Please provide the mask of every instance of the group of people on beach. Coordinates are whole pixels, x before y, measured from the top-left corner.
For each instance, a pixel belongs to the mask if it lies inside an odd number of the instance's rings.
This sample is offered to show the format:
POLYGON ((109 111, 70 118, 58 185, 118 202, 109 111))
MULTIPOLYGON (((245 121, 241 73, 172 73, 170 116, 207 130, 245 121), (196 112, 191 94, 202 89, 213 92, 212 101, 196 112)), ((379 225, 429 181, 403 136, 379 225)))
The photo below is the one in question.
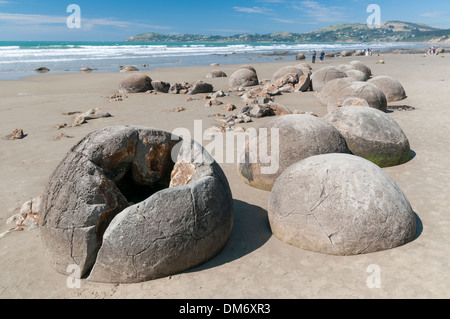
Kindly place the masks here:
MULTIPOLYGON (((312 54, 312 63, 315 63, 316 61, 317 53, 318 52, 314 50, 312 54)), ((321 64, 324 60, 325 56, 325 52, 322 50, 320 54, 319 60, 320 58, 320 62, 321 64)))
POLYGON ((372 56, 373 54, 373 49, 371 48, 366 48, 368 49, 364 49, 364 52, 365 56, 372 56))
POLYGON ((436 55, 436 49, 433 45, 431 48, 430 46, 427 52, 428 55, 436 55))

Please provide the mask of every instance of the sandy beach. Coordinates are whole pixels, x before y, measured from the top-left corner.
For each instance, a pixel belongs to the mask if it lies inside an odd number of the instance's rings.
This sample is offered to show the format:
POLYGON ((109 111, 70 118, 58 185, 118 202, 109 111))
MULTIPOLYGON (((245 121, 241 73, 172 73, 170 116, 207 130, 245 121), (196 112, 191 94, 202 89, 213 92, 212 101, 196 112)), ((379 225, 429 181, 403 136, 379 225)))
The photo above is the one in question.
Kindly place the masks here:
MULTIPOLYGON (((448 56, 426 56, 419 54, 382 54, 378 56, 326 59, 324 63, 311 64, 313 71, 325 66, 344 64, 353 60, 361 61, 371 68, 373 75, 388 75, 400 80, 409 98, 389 105, 407 105, 416 108, 411 111, 393 111, 389 113, 401 127, 409 139, 414 156, 407 164, 383 169, 402 189, 420 220, 418 238, 412 242, 396 249, 371 254, 347 257, 330 256, 303 250, 286 244, 272 236, 267 215, 269 193, 248 186, 238 177, 236 164, 221 164, 230 184, 235 204, 233 230, 227 245, 219 255, 204 265, 169 277, 137 284, 101 284, 82 280, 80 288, 68 288, 67 277, 52 269, 42 246, 38 229, 10 233, 0 240, 0 298, 78 298, 213 299, 248 298, 252 299, 343 298, 450 298, 450 170, 450 149, 448 143, 450 132, 450 60, 448 56), (381 288, 371 288, 367 285, 369 265, 377 265, 381 271, 381 288), (381 58, 386 64, 376 64, 381 58)), ((72 146, 91 132, 108 126, 121 125, 135 125, 158 128, 170 132, 177 128, 186 128, 193 131, 195 120, 202 120, 203 131, 219 123, 209 115, 217 113, 230 114, 220 106, 205 107, 204 94, 193 95, 194 101, 186 102, 188 95, 131 93, 121 101, 110 101, 110 97, 117 92, 124 73, 104 73, 54 74, 50 72, 16 81, 0 81, 0 177, 0 234, 15 226, 5 223, 7 219, 18 212, 23 203, 42 194, 52 172, 72 146), (91 120, 81 126, 56 129, 55 124, 72 123, 73 116, 63 114, 76 111, 84 112, 91 108, 99 108, 110 113, 113 117, 91 120), (27 136, 21 140, 4 139, 16 129, 22 129, 27 136), (172 112, 179 107, 185 107, 184 112, 172 112)), ((141 72, 154 79, 170 83, 204 81, 212 84, 215 90, 229 90, 228 78, 205 79, 205 74, 214 69, 220 69, 230 76, 239 65, 221 65, 155 69, 141 72)), ((288 93, 275 97, 275 101, 288 107, 323 116, 327 111, 313 92, 288 93)), ((284 65, 295 65, 299 62, 285 59, 274 63, 248 63, 256 69, 260 80, 270 79, 275 71, 284 65)), ((241 98, 235 92, 219 99, 224 103, 237 105, 237 113, 244 105, 241 98)), ((241 125, 251 128, 272 118, 266 117, 241 125)))

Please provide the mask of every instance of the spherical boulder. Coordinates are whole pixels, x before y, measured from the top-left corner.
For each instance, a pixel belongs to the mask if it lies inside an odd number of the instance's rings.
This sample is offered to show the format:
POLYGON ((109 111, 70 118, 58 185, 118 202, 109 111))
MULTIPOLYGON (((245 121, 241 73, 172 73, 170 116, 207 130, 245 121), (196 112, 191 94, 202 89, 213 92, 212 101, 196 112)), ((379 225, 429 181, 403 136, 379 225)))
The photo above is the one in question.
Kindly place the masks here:
POLYGON ((306 58, 305 54, 301 53, 300 53, 296 55, 296 60, 305 60, 306 58))
POLYGON ((416 217, 408 200, 396 183, 381 169, 367 160, 349 154, 326 154, 311 157, 290 166, 277 180, 270 195, 268 213, 271 229, 274 236, 286 243, 302 249, 329 255, 348 256, 372 253, 396 248, 415 240, 417 227, 416 217))
POLYGON ((311 77, 312 87, 313 85, 313 90, 317 92, 320 92, 325 84, 329 81, 340 78, 344 78, 348 77, 346 73, 339 68, 337 67, 331 66, 327 66, 329 67, 324 67, 312 73, 311 77))
POLYGON ((120 68, 120 72, 132 72, 139 71, 139 69, 134 66, 130 65, 125 65, 127 66, 121 66, 120 68))
POLYGON ((350 70, 355 70, 357 69, 353 66, 349 64, 343 64, 338 66, 342 71, 346 72, 350 70))
POLYGON ((328 112, 331 112, 339 108, 347 106, 359 106, 370 107, 368 103, 365 99, 355 97, 351 97, 349 98, 340 99, 335 103, 337 104, 328 104, 327 109, 328 112))
POLYGON ((227 77, 227 74, 225 72, 218 70, 212 70, 212 71, 208 73, 205 77, 208 78, 214 78, 227 77))
POLYGON ((381 167, 389 167, 404 164, 411 158, 411 150, 409 140, 397 122, 385 113, 370 107, 346 106, 338 109, 325 115, 324 119, 335 127, 342 135, 345 139, 349 149, 353 154, 364 158, 372 162, 381 167))
POLYGON ((229 86, 232 87, 245 87, 254 86, 259 84, 257 73, 247 68, 243 67, 241 67, 241 68, 237 70, 230 76, 229 81, 229 86))
POLYGON ((387 110, 387 100, 383 92, 374 85, 367 82, 363 82, 355 81, 348 84, 344 85, 337 89, 334 93, 329 96, 327 100, 329 106, 334 106, 339 100, 351 97, 361 98, 368 102, 370 107, 386 112, 387 110))
POLYGON ((300 63, 294 66, 301 69, 312 70, 312 68, 308 63, 304 62, 300 63))
POLYGON ((334 102, 336 99, 335 95, 337 91, 343 87, 348 85, 356 81, 354 78, 348 77, 343 77, 345 78, 340 78, 329 81, 325 83, 322 89, 319 93, 318 96, 320 100, 323 105, 328 105, 329 102, 332 101, 334 102))
POLYGON ((347 76, 361 82, 364 82, 368 80, 368 78, 365 73, 364 73, 360 71, 355 69, 356 70, 350 70, 346 71, 347 76))
POLYGON ((238 159, 238 174, 243 181, 249 185, 256 188, 269 191, 271 190, 275 181, 287 167, 300 160, 315 155, 329 153, 350 153, 343 137, 333 126, 322 119, 311 115, 301 114, 292 114, 278 117, 265 123, 255 130, 248 130, 249 138, 242 149, 240 151, 238 159))
POLYGON ((353 66, 358 70, 362 72, 366 75, 367 78, 370 78, 372 75, 372 71, 368 66, 363 63, 359 61, 351 61, 349 64, 353 66))
POLYGON ((394 102, 403 100, 407 98, 407 96, 403 86, 398 80, 392 77, 388 76, 377 76, 367 81, 380 89, 385 95, 388 102, 394 102))
POLYGON ((279 79, 289 74, 297 74, 299 79, 304 73, 301 69, 294 66, 284 66, 286 67, 282 67, 275 72, 272 77, 272 82, 274 82, 279 79))
POLYGON ((78 265, 80 277, 88 275, 87 280, 108 283, 129 283, 146 281, 177 273, 199 265, 214 257, 224 246, 231 232, 233 217, 233 203, 232 196, 226 177, 214 159, 197 143, 191 140, 182 140, 169 133, 155 129, 140 127, 121 126, 105 128, 90 134, 70 150, 52 174, 44 193, 40 222, 41 239, 55 271, 65 274, 69 265, 78 265))
POLYGON ((119 88, 119 92, 123 94, 130 93, 136 93, 145 92, 153 89, 152 83, 152 79, 148 76, 140 73, 134 73, 125 77, 121 82, 119 88))

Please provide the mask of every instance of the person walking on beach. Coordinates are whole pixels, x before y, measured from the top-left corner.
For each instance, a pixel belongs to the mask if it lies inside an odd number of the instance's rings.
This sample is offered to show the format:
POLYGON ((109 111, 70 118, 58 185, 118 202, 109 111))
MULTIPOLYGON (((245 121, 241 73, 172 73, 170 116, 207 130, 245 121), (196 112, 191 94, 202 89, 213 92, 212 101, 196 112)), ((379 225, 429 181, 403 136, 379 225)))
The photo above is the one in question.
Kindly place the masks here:
POLYGON ((325 55, 325 51, 324 53, 323 49, 320 55, 320 62, 323 63, 325 55))
POLYGON ((312 56, 312 63, 315 63, 316 61, 317 52, 314 50, 312 56))

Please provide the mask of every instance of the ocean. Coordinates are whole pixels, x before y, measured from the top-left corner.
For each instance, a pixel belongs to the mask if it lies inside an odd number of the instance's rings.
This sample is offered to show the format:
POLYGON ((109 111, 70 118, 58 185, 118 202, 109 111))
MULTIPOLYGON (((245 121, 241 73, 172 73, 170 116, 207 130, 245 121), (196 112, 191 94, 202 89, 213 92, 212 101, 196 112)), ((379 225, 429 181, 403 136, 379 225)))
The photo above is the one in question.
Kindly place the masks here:
POLYGON ((133 65, 142 70, 150 70, 156 68, 183 66, 208 65, 212 63, 227 64, 248 64, 254 62, 273 62, 279 60, 281 56, 284 60, 291 59, 298 53, 304 53, 308 56, 313 50, 329 52, 339 52, 345 50, 372 48, 376 53, 396 49, 418 49, 426 46, 426 44, 408 43, 310 43, 306 44, 296 43, 147 43, 113 42, 40 42, 36 41, 24 42, 0 42, 0 80, 18 80, 24 77, 36 74, 35 69, 45 67, 49 68, 51 73, 78 73, 81 68, 88 67, 98 72, 117 72, 124 65, 133 65))

